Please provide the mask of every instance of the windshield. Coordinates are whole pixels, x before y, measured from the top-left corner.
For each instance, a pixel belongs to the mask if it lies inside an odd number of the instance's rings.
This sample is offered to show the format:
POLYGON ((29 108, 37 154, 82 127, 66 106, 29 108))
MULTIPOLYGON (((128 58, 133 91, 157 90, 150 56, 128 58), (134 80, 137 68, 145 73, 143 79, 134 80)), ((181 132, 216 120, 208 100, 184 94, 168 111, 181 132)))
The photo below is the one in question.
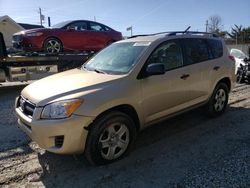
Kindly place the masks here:
POLYGON ((71 22, 72 21, 63 21, 65 22, 61 22, 52 26, 52 28, 62 28, 71 22))
POLYGON ((248 58, 246 54, 241 51, 237 49, 232 49, 230 53, 230 55, 231 55, 237 58, 241 59, 248 58))
POLYGON ((150 43, 140 42, 128 42, 124 43, 115 43, 109 46, 103 50, 91 59, 85 64, 84 63, 83 68, 87 69, 87 70, 110 74, 125 74, 129 72, 132 68, 135 65, 136 61, 142 53, 143 51, 150 43))

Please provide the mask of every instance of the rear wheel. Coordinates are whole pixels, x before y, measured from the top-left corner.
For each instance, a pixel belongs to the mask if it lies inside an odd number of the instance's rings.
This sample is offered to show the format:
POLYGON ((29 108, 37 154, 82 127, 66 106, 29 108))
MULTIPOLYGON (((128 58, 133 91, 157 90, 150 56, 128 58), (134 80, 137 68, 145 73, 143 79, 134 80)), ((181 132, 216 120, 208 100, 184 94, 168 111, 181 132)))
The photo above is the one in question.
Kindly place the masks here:
POLYGON ((57 53, 61 52, 63 48, 62 45, 62 44, 58 39, 54 38, 50 38, 46 40, 44 44, 44 51, 48 53, 57 53))
POLYGON ((208 110, 208 114, 213 117, 215 117, 221 115, 225 110, 227 106, 228 102, 228 95, 229 91, 228 86, 224 83, 219 83, 215 88, 211 97, 207 105, 208 110))
POLYGON ((87 140, 85 151, 85 155, 88 161, 92 164, 100 165, 110 163, 114 161, 118 160, 127 154, 133 143, 135 139, 136 135, 136 130, 135 125, 133 121, 130 117, 123 113, 115 111, 107 114, 97 119, 91 127, 87 140))

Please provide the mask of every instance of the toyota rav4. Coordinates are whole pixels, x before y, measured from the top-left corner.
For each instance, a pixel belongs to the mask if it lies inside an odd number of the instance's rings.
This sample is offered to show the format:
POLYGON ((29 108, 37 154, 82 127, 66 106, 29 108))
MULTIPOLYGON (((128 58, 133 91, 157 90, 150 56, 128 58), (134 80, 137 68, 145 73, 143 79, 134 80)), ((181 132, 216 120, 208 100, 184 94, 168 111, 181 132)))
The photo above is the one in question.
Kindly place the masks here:
POLYGON ((37 81, 27 86, 16 100, 15 109, 18 119, 19 127, 24 131, 41 147, 53 153, 66 154, 84 153, 89 162, 98 165, 112 162, 119 159, 128 153, 135 140, 137 133, 144 128, 157 122, 200 106, 205 106, 209 115, 213 117, 219 116, 225 111, 228 101, 228 95, 235 82, 235 64, 228 51, 222 39, 212 34, 197 32, 172 32, 143 36, 138 36, 114 43, 101 51, 79 68, 60 73, 37 81))

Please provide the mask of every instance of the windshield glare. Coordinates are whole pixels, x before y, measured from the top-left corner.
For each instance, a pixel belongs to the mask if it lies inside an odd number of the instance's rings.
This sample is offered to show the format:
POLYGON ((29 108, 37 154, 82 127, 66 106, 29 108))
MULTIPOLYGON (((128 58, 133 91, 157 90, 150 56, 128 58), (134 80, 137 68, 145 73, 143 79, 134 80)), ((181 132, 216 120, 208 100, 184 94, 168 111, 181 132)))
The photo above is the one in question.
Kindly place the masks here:
POLYGON ((149 43, 127 42, 125 43, 115 43, 109 46, 100 52, 86 63, 82 66, 86 69, 92 71, 100 72, 110 74, 125 74, 129 72, 134 66, 136 62, 136 61, 142 53, 145 48, 149 45, 149 43))
POLYGON ((236 49, 232 49, 230 54, 237 58, 242 59, 247 58, 247 55, 241 51, 236 49))
POLYGON ((62 28, 67 25, 67 24, 71 22, 72 21, 63 21, 65 22, 61 22, 52 26, 51 28, 62 28))

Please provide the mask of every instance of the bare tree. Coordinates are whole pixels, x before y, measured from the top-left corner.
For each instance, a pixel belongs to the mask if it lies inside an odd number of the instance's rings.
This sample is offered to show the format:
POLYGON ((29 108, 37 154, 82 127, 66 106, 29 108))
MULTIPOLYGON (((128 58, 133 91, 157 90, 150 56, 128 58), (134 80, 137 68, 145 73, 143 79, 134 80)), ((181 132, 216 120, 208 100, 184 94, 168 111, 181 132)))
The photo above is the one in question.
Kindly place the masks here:
POLYGON ((214 16, 210 16, 208 22, 208 31, 212 33, 218 33, 216 34, 220 33, 221 29, 222 31, 222 20, 220 16, 218 15, 212 15, 214 16))

